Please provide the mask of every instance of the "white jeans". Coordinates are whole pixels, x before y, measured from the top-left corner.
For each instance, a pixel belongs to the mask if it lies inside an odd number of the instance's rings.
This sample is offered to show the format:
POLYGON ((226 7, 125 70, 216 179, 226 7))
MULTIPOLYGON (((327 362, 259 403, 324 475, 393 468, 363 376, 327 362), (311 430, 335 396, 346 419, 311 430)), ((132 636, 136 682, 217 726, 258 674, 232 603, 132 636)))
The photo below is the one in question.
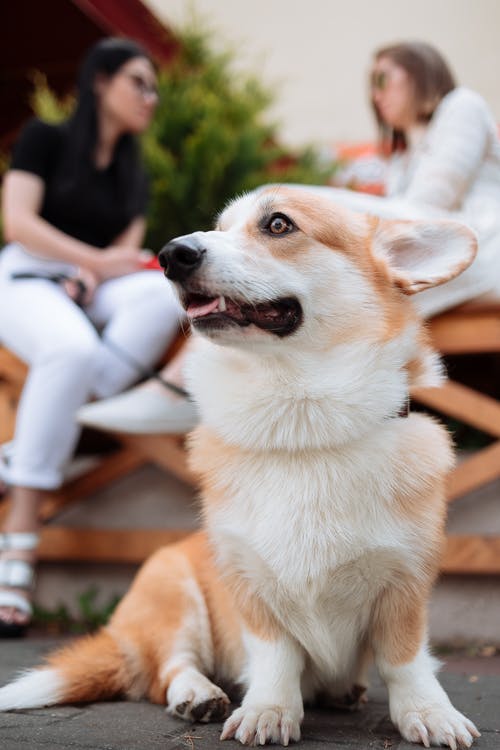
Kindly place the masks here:
POLYGON ((75 270, 63 264, 45 261, 30 255, 17 245, 9 245, 0 252, 0 341, 29 365, 29 372, 18 408, 12 458, 1 477, 10 484, 43 489, 55 489, 62 483, 64 469, 74 450, 80 431, 74 417, 76 410, 92 396, 103 397, 114 395, 134 383, 141 375, 128 359, 106 345, 107 339, 147 370, 154 366, 177 331, 182 312, 170 285, 160 271, 143 271, 104 282, 97 289, 92 303, 83 310, 72 301, 58 284, 42 279, 12 280, 12 272, 50 273, 75 270))

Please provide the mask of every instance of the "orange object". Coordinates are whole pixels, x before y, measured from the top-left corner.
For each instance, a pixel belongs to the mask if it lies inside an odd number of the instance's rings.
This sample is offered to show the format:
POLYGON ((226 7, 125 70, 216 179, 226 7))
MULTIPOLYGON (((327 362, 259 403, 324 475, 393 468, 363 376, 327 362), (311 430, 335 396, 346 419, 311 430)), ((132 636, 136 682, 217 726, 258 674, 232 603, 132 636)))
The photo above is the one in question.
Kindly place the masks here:
POLYGON ((161 270, 161 267, 159 263, 158 259, 156 255, 152 255, 151 257, 145 259, 142 264, 144 269, 157 270, 161 270))

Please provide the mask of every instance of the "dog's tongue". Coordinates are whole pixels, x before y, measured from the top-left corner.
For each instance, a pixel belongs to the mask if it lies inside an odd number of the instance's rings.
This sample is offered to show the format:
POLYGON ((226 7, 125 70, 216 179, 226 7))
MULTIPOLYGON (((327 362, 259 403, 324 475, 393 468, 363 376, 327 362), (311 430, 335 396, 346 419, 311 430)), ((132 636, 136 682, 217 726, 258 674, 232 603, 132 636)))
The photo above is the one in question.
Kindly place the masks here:
POLYGON ((187 311, 187 315, 191 318, 196 318, 204 316, 209 314, 214 311, 218 309, 220 297, 216 297, 208 302, 202 303, 200 304, 192 303, 188 306, 187 311))

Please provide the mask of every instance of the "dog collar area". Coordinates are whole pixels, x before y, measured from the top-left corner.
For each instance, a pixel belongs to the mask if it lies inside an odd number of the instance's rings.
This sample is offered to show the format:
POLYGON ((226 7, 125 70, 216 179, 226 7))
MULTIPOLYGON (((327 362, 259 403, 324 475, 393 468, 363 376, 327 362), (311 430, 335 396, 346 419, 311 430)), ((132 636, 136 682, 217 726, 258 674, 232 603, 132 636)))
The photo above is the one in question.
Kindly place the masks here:
POLYGON ((406 418, 409 416, 410 412, 410 399, 408 395, 403 405, 399 411, 398 412, 397 416, 401 418, 406 418))

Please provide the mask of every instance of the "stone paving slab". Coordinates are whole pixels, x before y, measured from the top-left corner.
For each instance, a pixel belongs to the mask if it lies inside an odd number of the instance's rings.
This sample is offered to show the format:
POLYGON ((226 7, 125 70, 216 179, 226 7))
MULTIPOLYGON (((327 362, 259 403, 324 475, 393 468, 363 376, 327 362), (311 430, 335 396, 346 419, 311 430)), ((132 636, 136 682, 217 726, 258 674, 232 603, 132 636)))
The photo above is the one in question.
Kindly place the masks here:
MULTIPOLYGON (((123 701, 15 712, 0 714, 0 750, 164 750, 230 750, 239 746, 229 741, 222 746, 219 741, 221 724, 190 724, 168 717, 162 708, 144 702, 136 703, 123 701)), ((409 750, 416 746, 402 740, 389 721, 386 690, 376 678, 369 694, 369 702, 363 710, 351 714, 324 710, 306 710, 300 750, 323 750, 327 747, 342 750, 409 750)), ((482 736, 474 746, 479 750, 500 750, 500 669, 492 670, 491 663, 463 659, 441 674, 441 680, 456 707, 467 714, 480 728, 482 736)), ((0 641, 0 684, 4 684, 20 669, 33 666, 59 642, 47 639, 31 639, 23 641, 0 641)))

